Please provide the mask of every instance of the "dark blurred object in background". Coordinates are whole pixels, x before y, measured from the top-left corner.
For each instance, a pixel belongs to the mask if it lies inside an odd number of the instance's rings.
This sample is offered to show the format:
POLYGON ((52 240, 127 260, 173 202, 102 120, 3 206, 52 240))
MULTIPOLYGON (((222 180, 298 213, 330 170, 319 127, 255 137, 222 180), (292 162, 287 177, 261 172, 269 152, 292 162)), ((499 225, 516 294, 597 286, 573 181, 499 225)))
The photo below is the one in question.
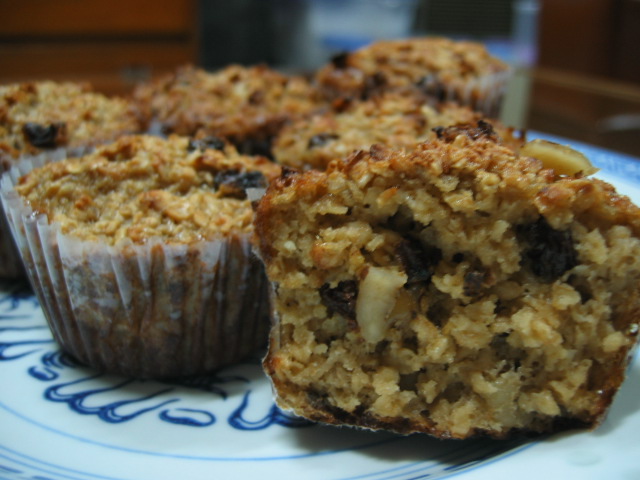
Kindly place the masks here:
POLYGON ((527 121, 528 127, 640 156, 640 2, 636 0, 540 0, 539 43, 539 55, 536 68, 532 70, 531 108, 527 121))
POLYGON ((84 81, 92 82, 96 89, 108 93, 121 93, 129 91, 136 82, 174 69, 176 65, 196 62, 198 45, 198 0, 181 0, 161 3, 151 0, 0 0, 0 83, 42 79, 84 81))

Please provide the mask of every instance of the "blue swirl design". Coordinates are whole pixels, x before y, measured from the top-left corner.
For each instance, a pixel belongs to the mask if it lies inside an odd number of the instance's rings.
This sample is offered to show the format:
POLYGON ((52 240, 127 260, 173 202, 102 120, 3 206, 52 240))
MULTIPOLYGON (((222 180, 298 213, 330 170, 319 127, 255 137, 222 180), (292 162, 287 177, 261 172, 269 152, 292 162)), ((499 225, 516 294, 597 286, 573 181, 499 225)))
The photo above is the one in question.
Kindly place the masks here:
POLYGON ((176 412, 185 412, 187 415, 181 415, 174 413, 168 409, 163 411, 159 414, 159 418, 164 421, 170 423, 189 426, 200 427, 208 426, 212 425, 216 422, 216 418, 214 414, 200 410, 185 408, 178 408, 173 410, 176 412))
POLYGON ((272 406, 266 416, 260 419, 252 421, 245 418, 246 411, 249 404, 249 398, 251 391, 249 390, 244 394, 243 399, 239 407, 233 411, 228 420, 229 425, 238 430, 261 430, 269 427, 275 424, 285 427, 292 428, 298 428, 313 425, 313 423, 298 417, 289 414, 281 410, 275 405, 272 406))
POLYGON ((42 350, 43 346, 53 343, 48 327, 40 322, 32 322, 33 312, 39 311, 39 304, 26 283, 20 283, 12 285, 5 282, 0 282, 0 288, 9 292, 0 296, 0 362, 20 359, 42 350))

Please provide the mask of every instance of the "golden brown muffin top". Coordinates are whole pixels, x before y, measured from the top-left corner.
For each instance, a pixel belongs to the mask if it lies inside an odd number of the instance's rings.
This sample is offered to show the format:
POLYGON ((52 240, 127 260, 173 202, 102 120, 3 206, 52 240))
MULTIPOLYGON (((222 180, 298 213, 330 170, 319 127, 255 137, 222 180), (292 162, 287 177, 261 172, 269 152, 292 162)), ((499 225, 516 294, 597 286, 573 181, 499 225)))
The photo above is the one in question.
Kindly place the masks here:
POLYGON ((507 65, 491 55, 482 44, 468 41, 454 41, 446 38, 434 37, 425 37, 375 42, 351 53, 339 55, 317 72, 316 79, 320 85, 329 91, 331 96, 341 95, 367 97, 381 89, 412 86, 431 83, 433 79, 449 88, 458 88, 465 83, 508 71, 507 65))
MULTIPOLYGON (((457 184, 475 177, 480 183, 499 188, 516 198, 527 198, 546 219, 553 228, 562 229, 577 216, 584 224, 596 227, 598 223, 628 225, 635 235, 640 235, 640 209, 625 196, 618 194, 613 186, 600 180, 585 177, 580 173, 574 176, 558 175, 537 158, 522 156, 497 142, 493 130, 481 125, 477 127, 466 126, 443 129, 438 138, 418 145, 412 150, 406 151, 375 144, 367 151, 358 151, 343 160, 333 160, 325 171, 312 170, 304 172, 284 171, 282 176, 271 184, 258 206, 256 216, 256 233, 259 240, 261 253, 267 264, 274 253, 271 248, 275 233, 266 226, 274 221, 268 217, 286 216, 290 204, 313 204, 321 199, 330 202, 332 192, 345 189, 351 181, 361 189, 372 187, 374 191, 376 182, 387 184, 399 181, 435 183, 442 189, 455 188, 457 184)), ((395 191, 385 191, 382 195, 393 195, 395 191)), ((372 215, 376 210, 375 205, 370 205, 372 215)))
POLYGON ((93 146, 121 135, 139 132, 142 128, 140 120, 129 102, 122 98, 111 98, 93 91, 89 85, 69 82, 60 83, 49 81, 43 81, 0 86, 0 161, 4 157, 6 161, 24 154, 34 155, 44 150, 64 147, 93 146))
POLYGON ((263 157, 242 156, 218 139, 196 140, 175 136, 165 139, 149 136, 127 136, 84 157, 45 164, 22 177, 15 189, 35 212, 47 215, 50 223, 58 222, 62 232, 86 240, 94 240, 115 244, 126 238, 140 245, 154 236, 169 243, 184 244, 250 232, 253 215, 250 202, 246 197, 246 188, 262 187, 279 174, 280 168, 263 157))
POLYGON ((149 84, 141 85, 133 95, 147 109, 150 116, 159 122, 165 132, 192 135, 201 130, 208 134, 229 138, 235 141, 240 141, 248 137, 264 138, 274 134, 290 118, 309 113, 319 107, 317 93, 304 78, 297 76, 287 76, 263 65, 249 67, 231 65, 219 71, 211 72, 189 66, 182 67, 174 73, 149 84))
MULTIPOLYGON (((413 148, 417 144, 436 137, 435 128, 469 124, 476 124, 484 118, 482 114, 452 102, 440 103, 430 103, 425 96, 413 93, 390 91, 364 101, 350 102, 344 108, 315 115, 298 121, 285 127, 275 140, 273 147, 274 156, 279 163, 292 167, 305 169, 312 168, 324 169, 331 160, 342 158, 357 150, 368 150, 370 146, 377 143, 399 148, 413 148)), ((492 123, 502 141, 513 148, 517 148, 523 143, 523 139, 517 135, 514 129, 506 127, 496 120, 487 120, 492 123)))

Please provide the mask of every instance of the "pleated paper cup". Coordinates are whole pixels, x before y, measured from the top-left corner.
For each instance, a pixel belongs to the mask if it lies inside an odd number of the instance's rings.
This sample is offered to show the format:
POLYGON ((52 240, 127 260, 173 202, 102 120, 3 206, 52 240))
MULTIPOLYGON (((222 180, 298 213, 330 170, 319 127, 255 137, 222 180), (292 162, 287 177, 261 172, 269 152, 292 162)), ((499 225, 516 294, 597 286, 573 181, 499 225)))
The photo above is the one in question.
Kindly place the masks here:
POLYGON ((503 101, 512 72, 508 69, 497 73, 483 75, 469 80, 455 79, 446 80, 434 75, 424 78, 420 83, 419 87, 422 91, 443 101, 451 101, 470 108, 490 118, 499 118, 503 101))
MULTIPOLYGON (((26 278, 26 273, 19 253, 14 242, 2 205, 0 203, 0 278, 11 279, 22 279, 26 278)), ((89 151, 89 148, 76 148, 70 149, 61 147, 56 149, 45 151, 35 156, 23 156, 17 159, 10 158, 0 152, 0 176, 9 171, 13 166, 23 161, 31 161, 41 165, 48 162, 58 161, 71 156, 81 155, 89 151)))
POLYGON ((0 194, 11 230, 33 287, 55 338, 62 348, 82 362, 99 370, 141 378, 166 378, 204 374, 262 351, 266 344, 269 326, 267 282, 262 263, 252 254, 249 234, 235 235, 189 244, 172 244, 153 236, 143 246, 127 240, 114 245, 96 241, 87 241, 62 233, 59 223, 50 223, 46 215, 33 211, 13 188, 19 177, 39 165, 38 161, 29 160, 21 163, 2 176, 0 194))

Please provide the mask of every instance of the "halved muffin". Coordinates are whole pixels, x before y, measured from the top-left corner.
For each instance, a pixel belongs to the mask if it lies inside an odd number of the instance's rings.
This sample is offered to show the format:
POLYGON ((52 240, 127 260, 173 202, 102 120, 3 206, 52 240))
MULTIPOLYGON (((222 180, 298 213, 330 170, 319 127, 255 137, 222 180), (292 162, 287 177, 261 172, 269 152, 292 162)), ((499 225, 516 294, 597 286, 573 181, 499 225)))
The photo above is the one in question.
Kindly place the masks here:
MULTIPOLYGON (((601 422, 623 380, 628 358, 637 340, 640 305, 640 210, 606 183, 583 176, 589 168, 560 175, 535 158, 516 154, 478 128, 459 128, 406 152, 378 146, 331 163, 326 171, 288 172, 271 185, 259 204, 255 220, 257 241, 272 287, 274 322, 265 368, 275 387, 278 405, 315 421, 408 433, 423 432, 443 438, 465 438, 482 434, 501 438, 518 431, 547 432, 574 427, 593 427, 601 422)), ((567 152, 559 148, 555 159, 558 166, 567 152)), ((524 151, 540 152, 535 146, 524 151)))

